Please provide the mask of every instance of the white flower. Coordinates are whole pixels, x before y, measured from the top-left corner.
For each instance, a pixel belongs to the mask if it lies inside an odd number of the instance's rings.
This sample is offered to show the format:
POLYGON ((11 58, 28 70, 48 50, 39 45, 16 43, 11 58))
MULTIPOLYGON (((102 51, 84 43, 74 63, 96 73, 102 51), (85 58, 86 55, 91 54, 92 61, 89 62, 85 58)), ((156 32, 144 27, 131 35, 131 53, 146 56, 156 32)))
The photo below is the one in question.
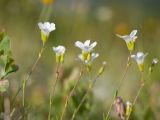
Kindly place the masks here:
POLYGON ((66 50, 64 46, 58 45, 60 46, 54 47, 53 46, 53 50, 56 54, 56 62, 60 63, 64 62, 64 58, 65 50, 66 50))
POLYGON ((152 65, 153 63, 154 65, 158 63, 160 61, 156 58, 155 57, 152 61, 152 65))
POLYGON ((46 42, 49 36, 50 32, 56 29, 55 24, 54 23, 44 22, 45 23, 39 22, 38 24, 39 28, 41 31, 41 38, 44 44, 46 42))
POLYGON ((159 61, 157 58, 153 58, 151 65, 149 68, 149 72, 152 73, 155 66, 159 61))
POLYGON ((128 50, 132 51, 134 49, 134 45, 136 38, 137 40, 136 32, 137 34, 137 30, 133 30, 129 35, 126 35, 122 36, 118 34, 116 35, 121 38, 126 42, 128 49, 128 50))
POLYGON ((97 44, 97 42, 92 42, 94 43, 90 44, 90 40, 87 40, 83 43, 79 41, 76 41, 75 44, 75 46, 79 47, 82 51, 82 57, 84 61, 90 61, 91 57, 91 53, 93 50, 93 49, 97 44))
POLYGON ((92 42, 94 43, 90 44, 90 40, 87 40, 83 43, 79 41, 76 41, 75 44, 75 46, 79 47, 83 52, 89 52, 93 51, 93 49, 97 44, 97 42, 92 42))
POLYGON ((143 52, 137 52, 137 54, 135 55, 131 55, 131 58, 134 58, 136 61, 139 67, 140 71, 143 71, 144 67, 144 61, 145 57, 149 54, 147 53, 144 54, 143 52))
POLYGON ((83 55, 81 54, 78 55, 78 58, 84 62, 86 63, 84 64, 91 64, 95 58, 96 58, 100 55, 97 53, 91 53, 91 58, 88 62, 88 60, 84 60, 83 57, 83 55))

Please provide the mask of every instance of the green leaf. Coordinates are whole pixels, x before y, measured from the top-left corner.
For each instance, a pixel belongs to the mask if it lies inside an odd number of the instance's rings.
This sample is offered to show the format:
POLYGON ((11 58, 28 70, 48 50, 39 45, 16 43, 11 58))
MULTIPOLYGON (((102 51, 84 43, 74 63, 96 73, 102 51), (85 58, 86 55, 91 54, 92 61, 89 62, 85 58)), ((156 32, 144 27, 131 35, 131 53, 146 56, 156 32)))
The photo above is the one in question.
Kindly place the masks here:
POLYGON ((5 73, 5 74, 2 78, 6 77, 7 76, 11 73, 15 72, 19 69, 18 65, 14 64, 12 64, 9 68, 5 73))
POLYGON ((4 36, 2 40, 1 42, 0 40, 0 51, 3 50, 5 55, 11 56, 9 55, 11 55, 10 42, 10 41, 8 36, 4 36))
POLYGON ((7 61, 5 67, 5 72, 8 70, 14 61, 14 59, 10 57, 7 56, 7 61))
POLYGON ((3 54, 4 56, 4 50, 0 50, 0 58, 3 54))

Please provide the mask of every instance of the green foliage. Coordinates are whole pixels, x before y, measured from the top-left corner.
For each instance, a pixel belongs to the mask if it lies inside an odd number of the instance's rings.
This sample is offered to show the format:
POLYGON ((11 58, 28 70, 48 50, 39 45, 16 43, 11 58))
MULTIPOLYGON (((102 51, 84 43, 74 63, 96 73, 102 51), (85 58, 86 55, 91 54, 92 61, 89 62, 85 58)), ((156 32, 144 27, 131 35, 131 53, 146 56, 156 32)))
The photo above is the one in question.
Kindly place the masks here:
POLYGON ((12 57, 11 49, 10 44, 10 40, 8 36, 4 34, 6 33, 2 32, 0 34, 0 75, 1 79, 0 77, 2 84, 0 86, 1 89, 0 90, 1 92, 6 91, 9 85, 9 84, 6 85, 2 83, 5 83, 3 82, 6 77, 11 73, 16 72, 18 70, 18 66, 14 64, 14 59, 12 57))

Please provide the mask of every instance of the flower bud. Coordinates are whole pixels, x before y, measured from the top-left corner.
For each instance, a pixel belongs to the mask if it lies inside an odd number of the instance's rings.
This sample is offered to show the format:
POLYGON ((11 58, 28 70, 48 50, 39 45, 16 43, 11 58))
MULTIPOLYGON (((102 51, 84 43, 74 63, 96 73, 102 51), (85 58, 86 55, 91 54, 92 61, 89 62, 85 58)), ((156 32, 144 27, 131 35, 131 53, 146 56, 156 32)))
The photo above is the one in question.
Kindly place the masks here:
POLYGON ((131 114, 132 110, 132 103, 128 101, 126 103, 126 116, 129 116, 131 114))
POLYGON ((114 101, 114 104, 117 115, 123 120, 125 120, 125 115, 126 111, 124 103, 122 99, 120 98, 122 97, 116 97, 114 101))
POLYGON ((102 65, 98 71, 98 75, 100 75, 104 72, 106 64, 107 64, 105 60, 102 64, 102 65))

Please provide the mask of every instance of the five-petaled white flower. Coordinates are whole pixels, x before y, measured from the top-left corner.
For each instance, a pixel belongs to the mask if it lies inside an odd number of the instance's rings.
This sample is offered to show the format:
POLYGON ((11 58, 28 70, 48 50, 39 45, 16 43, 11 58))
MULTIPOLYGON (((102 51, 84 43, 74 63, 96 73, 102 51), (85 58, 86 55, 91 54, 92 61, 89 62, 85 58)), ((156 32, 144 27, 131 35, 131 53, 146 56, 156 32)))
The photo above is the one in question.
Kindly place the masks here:
POLYGON ((116 35, 119 37, 123 39, 123 41, 124 39, 126 43, 129 51, 135 50, 134 49, 135 44, 134 46, 135 42, 136 38, 137 40, 136 32, 137 34, 137 30, 133 30, 129 35, 126 35, 122 36, 118 34, 116 35))
POLYGON ((41 31, 41 38, 44 44, 46 42, 49 36, 50 32, 56 29, 55 24, 54 23, 44 22, 45 23, 39 22, 38 24, 39 28, 41 31))
POLYGON ((79 47, 82 51, 82 59, 85 61, 90 61, 91 57, 91 53, 93 50, 93 49, 97 44, 97 42, 92 42, 94 43, 90 44, 90 40, 87 40, 83 43, 79 41, 77 41, 75 42, 75 46, 79 47))
POLYGON ((60 46, 54 47, 53 46, 53 50, 56 54, 56 62, 61 63, 65 62, 64 61, 64 57, 65 51, 66 50, 64 46, 58 45, 60 46))
POLYGON ((94 43, 90 44, 90 40, 87 40, 83 43, 79 41, 76 41, 75 44, 75 46, 79 47, 83 52, 89 52, 93 51, 93 49, 97 44, 97 42, 92 42, 94 43))
POLYGON ((145 57, 149 54, 147 53, 144 54, 143 52, 137 52, 137 54, 135 55, 131 55, 131 58, 134 58, 136 61, 139 67, 140 71, 143 71, 144 69, 144 61, 145 57))

